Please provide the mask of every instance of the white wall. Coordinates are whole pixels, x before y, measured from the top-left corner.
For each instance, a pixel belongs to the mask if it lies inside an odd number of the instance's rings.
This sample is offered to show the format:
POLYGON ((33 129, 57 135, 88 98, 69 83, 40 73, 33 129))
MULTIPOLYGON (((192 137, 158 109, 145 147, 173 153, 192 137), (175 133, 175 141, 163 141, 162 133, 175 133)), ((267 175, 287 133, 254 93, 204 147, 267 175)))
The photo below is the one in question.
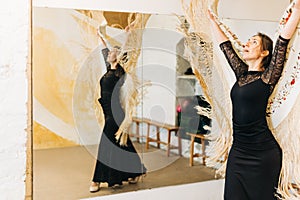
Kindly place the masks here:
POLYGON ((132 0, 128 1, 124 0, 123 1, 117 0, 74 0, 70 1, 56 0, 33 0, 33 6, 40 7, 66 8, 76 9, 95 10, 117 11, 128 12, 136 12, 158 14, 182 14, 181 4, 181 0, 150 0, 152 1, 144 0, 132 0))
POLYGON ((0 60, 0 91, 1 95, 0 102, 0 162, 0 199, 7 199, 11 200, 20 199, 24 199, 25 195, 25 181, 26 159, 26 146, 27 134, 25 129, 27 128, 27 114, 28 82, 26 72, 29 41, 29 1, 9 0, 11 1, 1 1, 0 10, 0 60))
POLYGON ((251 0, 221 0, 223 1, 219 1, 219 16, 222 16, 226 18, 235 19, 249 20, 270 21, 277 22, 283 13, 286 8, 289 4, 289 0, 262 0, 264 1, 255 0, 249 1, 251 0))
POLYGON ((168 15, 152 15, 147 22, 145 30, 143 34, 142 53, 139 59, 138 68, 138 74, 141 74, 141 79, 144 81, 151 81, 151 87, 145 87, 146 93, 142 101, 142 113, 143 117, 162 122, 175 125, 176 111, 175 112, 176 102, 176 46, 179 41, 183 37, 176 29, 179 22, 176 16, 168 15))

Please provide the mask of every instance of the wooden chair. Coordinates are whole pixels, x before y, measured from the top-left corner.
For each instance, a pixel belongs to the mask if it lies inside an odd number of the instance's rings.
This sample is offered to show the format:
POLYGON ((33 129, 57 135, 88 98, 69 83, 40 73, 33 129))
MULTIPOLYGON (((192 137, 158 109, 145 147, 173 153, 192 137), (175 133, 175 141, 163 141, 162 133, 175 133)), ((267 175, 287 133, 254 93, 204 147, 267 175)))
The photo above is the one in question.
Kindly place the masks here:
POLYGON ((182 155, 181 144, 181 139, 178 135, 178 146, 172 145, 171 146, 171 141, 172 133, 177 134, 179 127, 177 126, 172 125, 152 120, 147 118, 143 118, 133 117, 132 122, 136 124, 136 129, 135 134, 130 131, 130 136, 132 137, 136 137, 138 142, 140 141, 139 138, 144 137, 146 137, 146 149, 149 149, 149 143, 152 142, 157 143, 157 148, 160 148, 160 144, 163 144, 167 146, 167 156, 171 155, 170 154, 170 150, 173 149, 178 149, 178 152, 180 156, 182 155), (147 124, 147 135, 145 136, 141 136, 140 133, 139 127, 141 123, 143 123, 147 124), (160 129, 166 129, 167 131, 168 136, 167 137, 167 141, 161 141, 160 136, 160 129), (156 127, 156 138, 154 138, 150 137, 150 127, 152 126, 156 127))
POLYGON ((191 137, 190 150, 190 154, 189 165, 192 166, 193 166, 193 162, 195 157, 202 157, 203 165, 206 165, 205 158, 206 160, 207 156, 205 150, 205 141, 210 140, 206 136, 202 134, 198 134, 186 132, 188 133, 185 133, 191 137), (195 138, 197 138, 201 139, 201 143, 202 149, 201 155, 200 153, 194 153, 194 146, 195 138))
POLYGON ((167 146, 167 156, 171 155, 170 154, 170 150, 173 149, 178 149, 179 156, 183 155, 182 154, 181 139, 177 134, 178 139, 178 146, 171 145, 171 137, 173 132, 175 136, 176 135, 178 131, 179 127, 177 126, 172 125, 151 120, 148 119, 146 123, 148 123, 146 141, 146 149, 150 148, 149 147, 149 143, 152 142, 158 143, 157 144, 157 148, 160 148, 160 144, 163 144, 167 146), (168 134, 167 138, 167 142, 161 141, 160 136, 160 128, 168 130, 167 131, 167 135, 168 134), (154 138, 150 137, 150 126, 155 126, 156 128, 156 138, 154 138))

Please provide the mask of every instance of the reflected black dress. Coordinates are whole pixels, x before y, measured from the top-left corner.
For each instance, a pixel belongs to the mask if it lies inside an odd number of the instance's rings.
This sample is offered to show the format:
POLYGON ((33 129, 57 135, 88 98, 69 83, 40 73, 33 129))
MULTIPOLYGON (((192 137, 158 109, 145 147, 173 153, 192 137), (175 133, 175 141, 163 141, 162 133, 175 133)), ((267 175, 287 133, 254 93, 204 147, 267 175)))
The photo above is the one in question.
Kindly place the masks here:
POLYGON ((107 71, 100 80, 101 92, 101 97, 99 100, 103 110, 105 119, 105 123, 98 150, 98 155, 92 182, 107 182, 109 187, 110 187, 116 184, 122 185, 122 181, 128 181, 128 178, 134 178, 146 173, 146 169, 135 149, 129 137, 127 141, 127 146, 120 146, 118 141, 115 138, 115 134, 118 130, 124 118, 125 114, 120 102, 120 89, 124 82, 125 75, 126 75, 122 67, 118 65, 118 69, 110 69, 110 64, 106 61, 109 50, 105 47, 102 51, 107 67, 107 71))
POLYGON ((276 188, 278 184, 282 161, 282 153, 281 149, 267 125, 266 114, 268 99, 281 75, 285 59, 287 46, 289 40, 279 37, 276 43, 270 65, 265 67, 265 71, 261 72, 257 71, 248 71, 248 66, 241 60, 233 49, 230 41, 223 42, 220 47, 233 70, 237 79, 231 90, 231 97, 233 112, 233 144, 230 150, 227 165, 225 183, 224 199, 229 200, 272 200, 276 199, 276 188))

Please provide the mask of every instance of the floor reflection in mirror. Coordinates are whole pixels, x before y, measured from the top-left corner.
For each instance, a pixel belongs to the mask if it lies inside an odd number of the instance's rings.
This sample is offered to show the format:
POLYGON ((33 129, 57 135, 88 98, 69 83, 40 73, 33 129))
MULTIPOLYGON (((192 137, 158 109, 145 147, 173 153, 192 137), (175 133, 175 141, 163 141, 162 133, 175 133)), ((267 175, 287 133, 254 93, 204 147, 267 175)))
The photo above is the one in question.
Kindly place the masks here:
MULTIPOLYGON (((53 199, 78 199, 109 195, 127 192, 154 188, 158 188, 166 186, 183 185, 181 184, 200 182, 214 179, 214 170, 203 165, 195 159, 194 166, 190 167, 188 158, 178 156, 172 153, 168 158, 165 151, 151 146, 148 150, 145 149, 145 145, 142 143, 134 143, 138 152, 140 153, 155 152, 152 157, 147 155, 143 160, 150 172, 136 184, 131 184, 125 183, 121 189, 115 189, 109 188, 104 184, 101 185, 101 191, 94 193, 90 193, 89 190, 90 178, 93 172, 94 166, 94 158, 85 147, 81 146, 34 150, 34 166, 33 166, 35 174, 34 179, 34 199, 52 200, 53 199), (156 168, 156 162, 168 162, 165 160, 169 160, 171 164, 162 168, 155 170, 151 170, 151 168, 156 168)), ((97 148, 96 146, 92 148, 97 148)))

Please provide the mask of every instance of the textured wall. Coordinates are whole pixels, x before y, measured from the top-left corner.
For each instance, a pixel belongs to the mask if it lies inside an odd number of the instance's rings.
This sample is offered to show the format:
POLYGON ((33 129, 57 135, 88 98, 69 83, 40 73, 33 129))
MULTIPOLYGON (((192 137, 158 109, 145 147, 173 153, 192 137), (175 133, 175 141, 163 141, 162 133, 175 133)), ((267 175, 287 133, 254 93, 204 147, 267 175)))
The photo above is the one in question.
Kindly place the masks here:
POLYGON ((27 125, 27 116, 28 82, 26 72, 29 42, 29 19, 30 5, 29 1, 9 0, 11 1, 1 1, 0 12, 0 62, 0 112, 0 195, 0 199, 24 199, 25 195, 25 182, 26 160, 26 145, 27 135, 26 131, 27 125))

